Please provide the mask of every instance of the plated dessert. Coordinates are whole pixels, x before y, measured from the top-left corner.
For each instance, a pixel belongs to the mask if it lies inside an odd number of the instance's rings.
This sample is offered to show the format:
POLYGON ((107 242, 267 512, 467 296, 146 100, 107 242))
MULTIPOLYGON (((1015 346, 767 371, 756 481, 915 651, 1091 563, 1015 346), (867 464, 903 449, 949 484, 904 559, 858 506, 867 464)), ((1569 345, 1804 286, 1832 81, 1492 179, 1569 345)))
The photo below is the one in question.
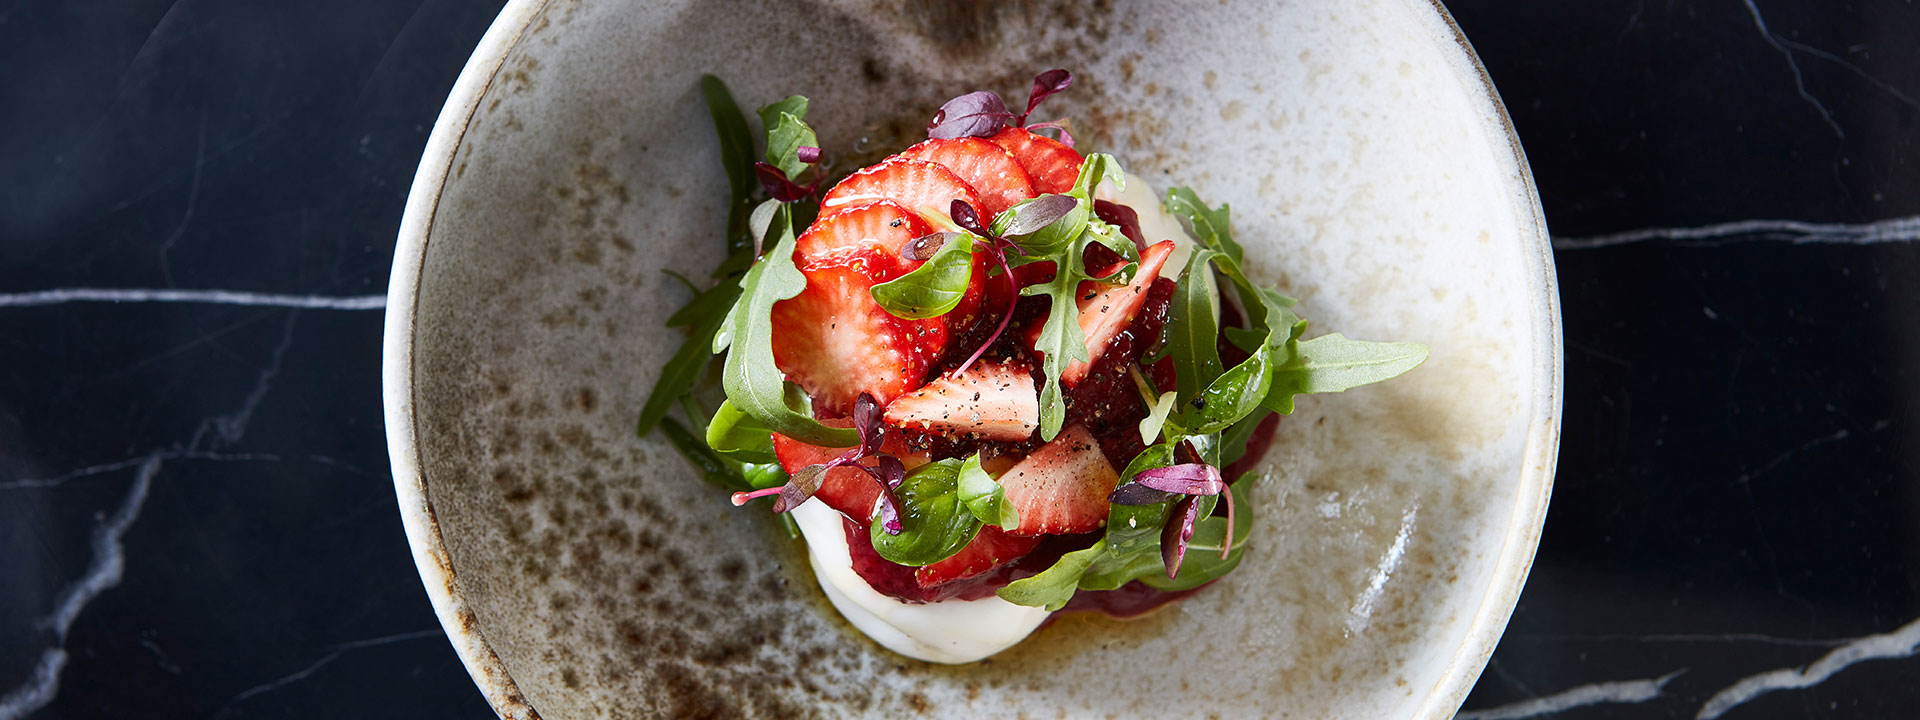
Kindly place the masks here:
POLYGON ((1292 413, 1294 395, 1337 391, 1394 377, 1426 360, 1423 345, 1354 341, 1333 333, 1309 339, 1291 298, 1249 279, 1226 206, 1208 207, 1191 188, 1172 188, 1161 198, 1108 154, 1080 152, 1066 122, 1029 122, 1043 101, 1073 84, 1065 69, 1037 75, 1022 111, 988 91, 955 97, 934 114, 924 141, 830 183, 829 156, 806 121, 808 100, 797 95, 759 109, 761 142, 719 79, 702 80, 732 191, 724 261, 704 283, 684 278, 693 298, 667 322, 689 334, 656 383, 638 423, 641 434, 660 431, 709 479, 732 490, 736 506, 764 499, 807 545, 814 570, 828 599, 856 628, 895 652, 931 662, 970 663, 1018 643, 1055 612, 1080 610, 1131 618, 1185 597, 1232 572, 1248 548, 1256 510, 1249 490, 1280 415, 1292 413))

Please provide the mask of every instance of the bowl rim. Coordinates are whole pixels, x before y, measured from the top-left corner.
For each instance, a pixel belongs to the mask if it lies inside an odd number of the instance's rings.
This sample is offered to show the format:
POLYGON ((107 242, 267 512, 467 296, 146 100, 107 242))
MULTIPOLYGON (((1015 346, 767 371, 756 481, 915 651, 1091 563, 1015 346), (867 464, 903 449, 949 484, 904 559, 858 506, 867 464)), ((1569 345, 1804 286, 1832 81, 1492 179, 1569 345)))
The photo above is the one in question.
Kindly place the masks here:
MULTIPOLYGON (((459 147, 481 101, 509 55, 550 0, 509 0, 489 27, 459 75, 431 131, 404 208, 388 290, 382 346, 382 397, 388 449, 401 519, 414 561, 438 621, 472 679, 499 717, 515 720, 540 718, 488 641, 475 615, 461 595, 421 469, 415 411, 414 352, 420 281, 438 204, 459 147)), ((1495 144, 1505 139, 1503 194, 1520 222, 1522 258, 1527 267, 1534 351, 1530 359, 1535 380, 1529 394, 1531 404, 1519 488, 1488 588, 1467 626, 1466 635, 1416 709, 1413 717, 1443 720, 1456 713, 1486 665, 1506 627, 1534 561, 1551 493, 1558 451, 1563 397, 1563 344, 1557 275, 1543 211, 1526 155, 1499 94, 1469 41, 1440 0, 1425 0, 1430 13, 1408 3, 1460 82, 1480 91, 1472 98, 1481 124, 1495 144)))

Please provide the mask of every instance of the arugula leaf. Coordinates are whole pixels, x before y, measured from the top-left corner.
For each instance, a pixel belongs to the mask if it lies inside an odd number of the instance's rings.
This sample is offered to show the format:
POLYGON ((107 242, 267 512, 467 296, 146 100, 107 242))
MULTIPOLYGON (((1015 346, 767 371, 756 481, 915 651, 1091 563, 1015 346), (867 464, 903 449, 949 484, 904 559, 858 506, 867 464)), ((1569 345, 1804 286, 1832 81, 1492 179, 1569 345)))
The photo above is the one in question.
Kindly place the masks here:
POLYGON ((870 287, 870 293, 877 304, 894 316, 910 319, 924 319, 944 315, 954 309, 963 298, 969 286, 973 264, 973 235, 963 235, 945 243, 935 254, 918 268, 893 280, 870 287))
POLYGON ((730 308, 739 294, 739 288, 724 283, 699 295, 673 317, 691 321, 692 325, 685 340, 672 357, 664 364, 637 422, 637 433, 644 437, 665 417, 677 399, 690 393, 701 374, 706 371, 712 358, 710 347, 727 317, 722 311, 722 307, 730 308))
POLYGON ((1210 261, 1219 253, 1200 247, 1190 255, 1169 308, 1165 334, 1167 351, 1174 360, 1178 397, 1188 400, 1196 397, 1223 373, 1223 363, 1218 351, 1220 300, 1210 261))
POLYGON ((958 484, 961 462, 952 458, 922 465, 907 475, 895 491, 900 507, 900 532, 891 535, 877 522, 869 526, 870 538, 874 548, 881 557, 898 564, 910 566, 925 566, 950 557, 971 542, 982 525, 961 500, 958 484))
POLYGON ((1105 153, 1091 153, 1084 158, 1081 169, 1069 194, 1079 198, 1090 206, 1095 189, 1102 181, 1111 181, 1117 190, 1125 190, 1125 174, 1118 162, 1112 155, 1105 153))
POLYGON ((1269 415, 1270 411, 1264 405, 1231 426, 1223 432, 1219 443, 1222 466, 1230 465, 1246 455, 1249 439, 1260 423, 1269 415))
POLYGON ((963 461, 958 476, 958 490, 961 500, 981 523, 1011 529, 1019 526, 1019 515, 1014 506, 1006 501, 1003 488, 982 466, 980 453, 976 453, 963 461))
POLYGON ((781 465, 777 463, 749 463, 741 463, 741 473, 749 487, 756 490, 783 486, 788 482, 789 476, 781 465))
POLYGON ((1249 483, 1244 479, 1231 486, 1235 505, 1232 544, 1224 558, 1222 552, 1227 535, 1227 519, 1222 517, 1205 517, 1211 509, 1202 507, 1201 513, 1204 519, 1198 522, 1176 577, 1169 579, 1164 572, 1164 566, 1137 578, 1146 585, 1164 591, 1177 591, 1191 589, 1223 576, 1237 567, 1243 557, 1252 529, 1254 507, 1249 496, 1249 483))
POLYGON ((1078 306, 1075 299, 1079 282, 1086 278, 1081 257, 1087 240, 1084 235, 1069 244, 1067 252, 1057 260, 1055 276, 1052 281, 1022 289, 1022 295, 1046 294, 1050 299, 1050 308, 1034 346, 1035 350, 1042 353, 1042 367, 1045 381, 1039 396, 1041 438, 1049 442, 1058 434, 1064 421, 1065 403, 1060 378, 1066 366, 1075 361, 1089 361, 1084 335, 1078 324, 1078 306))
POLYGON ((807 415, 804 393, 797 387, 785 381, 773 359, 771 316, 774 303, 799 295, 806 288, 806 279, 791 260, 795 242, 790 210, 784 205, 776 214, 773 230, 779 234, 779 241, 765 257, 753 265, 741 282, 742 296, 728 316, 730 327, 724 338, 716 338, 715 351, 729 348, 722 377, 729 403, 764 423, 769 429, 807 443, 825 447, 845 447, 859 444, 859 434, 851 428, 828 428, 807 415))
POLYGON ((771 437, 771 429, 759 420, 741 411, 729 402, 723 402, 707 427, 705 441, 714 451, 745 463, 778 464, 778 459, 774 453, 771 437))
POLYGON ((1258 408, 1269 395, 1269 389, 1273 380, 1272 351, 1270 346, 1262 345, 1249 358, 1217 378, 1193 401, 1183 407, 1178 422, 1191 434, 1202 435, 1216 433, 1226 429, 1258 408))
POLYGON ((1338 392, 1363 385, 1380 382, 1408 372, 1423 363, 1429 356, 1428 347, 1419 344, 1357 341, 1348 339, 1337 332, 1297 343, 1297 354, 1274 371, 1272 386, 1260 404, 1278 413, 1290 415, 1294 408, 1293 395, 1338 392))
POLYGON ((751 205, 751 195, 755 187, 752 158, 754 145, 744 115, 723 81, 710 74, 701 77, 701 90, 714 123, 721 150, 721 160, 728 177, 731 194, 727 235, 727 249, 730 256, 748 247, 743 234, 746 208, 751 205))
POLYGON ((1168 211, 1186 220, 1192 236, 1205 247, 1223 254, 1237 264, 1243 261, 1243 248, 1232 238, 1230 208, 1225 203, 1217 209, 1209 209, 1192 189, 1185 187, 1176 187, 1169 190, 1163 204, 1168 211))
POLYGON ((660 419, 659 426, 673 447, 710 482, 725 488, 737 491, 756 489, 740 471, 738 463, 723 457, 709 448, 675 419, 668 417, 660 419))
POLYGON ((759 109, 759 114, 767 134, 766 161, 783 172, 789 178, 796 178, 809 166, 797 156, 801 146, 817 147, 819 143, 815 131, 802 120, 809 109, 809 100, 803 96, 795 95, 759 109))
POLYGON ((1105 545, 1097 544, 1089 548, 1065 554, 1052 566, 1036 575, 1010 583, 995 592, 1000 598, 1018 605, 1043 608, 1049 611, 1057 611, 1070 601, 1087 569, 1106 552, 1105 545))

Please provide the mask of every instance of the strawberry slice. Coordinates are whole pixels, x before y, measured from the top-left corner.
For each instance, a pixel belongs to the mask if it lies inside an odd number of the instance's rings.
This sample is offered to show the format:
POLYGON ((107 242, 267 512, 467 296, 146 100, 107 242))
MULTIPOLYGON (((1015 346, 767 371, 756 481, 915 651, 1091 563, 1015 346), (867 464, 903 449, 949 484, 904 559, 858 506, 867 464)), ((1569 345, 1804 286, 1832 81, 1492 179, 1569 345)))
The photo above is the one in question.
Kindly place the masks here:
POLYGON ((1009 535, 998 527, 989 525, 982 527, 973 540, 954 555, 932 564, 917 568, 914 573, 916 582, 924 589, 980 575, 1025 556, 1041 543, 1041 538, 1009 535))
MULTIPOLYGON (((903 246, 912 239, 931 233, 933 229, 915 213, 893 201, 879 200, 845 206, 822 217, 796 239, 795 252, 796 264, 804 265, 816 259, 866 248, 882 249, 887 256, 898 257, 903 246)), ((910 263, 908 268, 917 267, 918 263, 910 263)))
POLYGON ((796 297, 775 303, 770 317, 776 331, 771 344, 777 368, 812 396, 817 413, 842 417, 850 412, 857 397, 865 391, 883 405, 921 385, 931 365, 943 352, 948 334, 945 318, 910 320, 893 316, 880 307, 869 294, 872 286, 903 274, 909 264, 877 248, 854 248, 811 259, 800 267, 808 286, 796 297))
POLYGON ((1071 189, 1079 173, 1083 158, 1077 151, 1055 140, 1031 132, 1023 128, 1008 127, 989 139, 1006 150, 1026 171, 1032 181, 1033 190, 1036 194, 1065 193, 1071 189))
MULTIPOLYGON (((1072 361, 1062 370, 1061 380, 1066 387, 1075 387, 1107 350, 1116 336, 1132 322, 1146 302, 1147 294, 1175 247, 1171 240, 1164 240, 1142 251, 1140 265, 1131 283, 1124 285, 1113 285, 1092 281, 1083 281, 1078 287, 1078 323, 1085 339, 1088 361, 1072 361)), ((1029 347, 1037 342, 1041 326, 1037 324, 1028 330, 1029 347)))
POLYGON ((1104 525, 1109 511, 1108 496, 1119 482, 1117 473, 1107 460, 1099 444, 1085 426, 1076 423, 1065 427, 1054 440, 1039 448, 999 478, 1005 497, 1019 514, 1019 526, 1009 531, 1013 535, 1072 534, 1094 531, 1104 525))
POLYGON ((949 211, 953 200, 964 200, 975 207, 980 207, 979 197, 969 185, 945 167, 929 162, 896 156, 852 174, 836 185, 823 198, 820 209, 828 211, 876 200, 891 200, 934 222, 950 222, 949 211))
POLYGON ((1027 172, 1006 150, 991 142, 973 137, 929 139, 907 149, 895 156, 937 163, 951 171, 974 190, 980 199, 977 209, 984 220, 989 222, 1001 212, 1022 201, 1036 196, 1027 172))
POLYGON ((940 375, 920 389, 894 399, 886 408, 883 422, 899 427, 954 436, 969 435, 990 440, 1025 441, 1039 424, 1039 410, 1036 388, 1029 369, 1012 362, 977 362, 961 376, 940 375))
MULTIPOLYGON (((826 472, 814 496, 827 505, 864 525, 870 521, 880 493, 879 484, 868 474, 853 467, 838 467, 826 472)), ((774 432, 772 439, 775 454, 784 470, 791 476, 807 465, 825 464, 853 448, 822 448, 774 432)), ((926 453, 911 451, 904 440, 895 433, 882 438, 882 452, 897 457, 909 471, 931 460, 926 453)), ((824 421, 824 425, 848 425, 845 421, 824 421)), ((870 467, 877 463, 870 458, 862 462, 870 467)))

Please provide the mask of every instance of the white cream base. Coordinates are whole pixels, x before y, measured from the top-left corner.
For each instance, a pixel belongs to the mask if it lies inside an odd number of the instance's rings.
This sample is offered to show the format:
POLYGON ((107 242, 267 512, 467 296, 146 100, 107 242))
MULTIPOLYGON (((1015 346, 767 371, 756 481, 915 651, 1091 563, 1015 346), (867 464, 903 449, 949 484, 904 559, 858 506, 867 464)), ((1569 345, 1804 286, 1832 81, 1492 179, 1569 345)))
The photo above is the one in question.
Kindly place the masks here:
POLYGON ((1155 188, 1142 178, 1129 172, 1125 174, 1125 190, 1115 191, 1112 183, 1103 183, 1096 188, 1094 194, 1097 199, 1128 206, 1136 212, 1143 240, 1148 246, 1163 240, 1173 240, 1176 249, 1159 272, 1162 277, 1177 280, 1190 255, 1193 242, 1178 219, 1164 210, 1161 195, 1157 194, 1155 188))
POLYGON ((981 660, 1020 642, 1051 615, 1043 609, 1015 605, 994 596, 972 601, 952 600, 926 604, 905 603, 875 591, 852 568, 840 513, 812 498, 790 512, 807 542, 812 568, 828 599, 844 618, 880 645, 900 654, 932 663, 959 664, 981 660))

